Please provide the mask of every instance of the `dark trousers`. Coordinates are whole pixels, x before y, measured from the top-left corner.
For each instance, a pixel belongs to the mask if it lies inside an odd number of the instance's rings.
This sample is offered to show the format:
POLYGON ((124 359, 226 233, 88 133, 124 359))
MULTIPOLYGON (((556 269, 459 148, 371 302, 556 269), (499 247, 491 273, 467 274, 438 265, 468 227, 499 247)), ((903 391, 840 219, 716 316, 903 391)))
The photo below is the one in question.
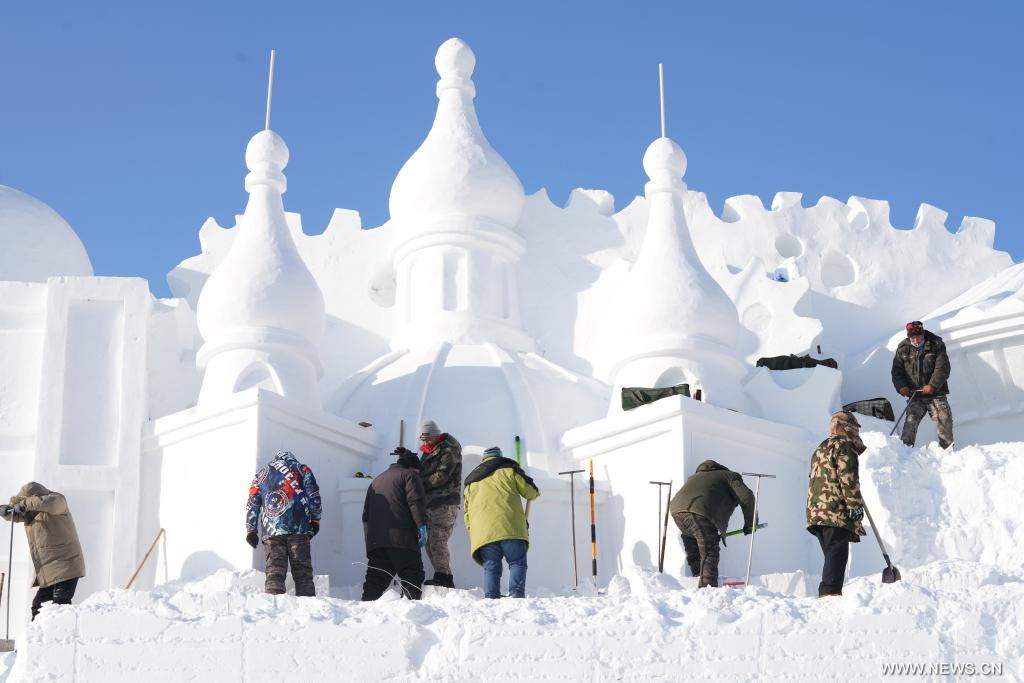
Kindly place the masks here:
POLYGON ((403 596, 416 600, 420 599, 425 575, 420 549, 394 548, 380 547, 367 551, 367 570, 363 586, 362 601, 370 601, 378 599, 387 589, 396 575, 399 579, 403 596))
POLYGON ((836 595, 841 595, 849 553, 849 544, 854 538, 854 534, 847 529, 820 525, 814 525, 808 529, 818 538, 824 557, 822 576, 818 592, 819 596, 836 595))
POLYGON ((718 587, 719 544, 721 539, 719 531, 711 521, 705 517, 691 512, 680 512, 673 515, 673 520, 681 532, 687 563, 693 576, 699 577, 699 587, 718 587))
POLYGON ((286 593, 285 582, 288 567, 290 563, 295 587, 295 596, 315 596, 309 536, 304 534, 292 534, 268 537, 264 542, 266 582, 265 591, 270 594, 282 594, 286 593))
POLYGON ((43 603, 52 601, 55 604, 71 604, 76 589, 79 578, 73 578, 59 582, 47 587, 40 587, 37 592, 31 604, 31 615, 32 621, 36 617, 40 610, 43 603))

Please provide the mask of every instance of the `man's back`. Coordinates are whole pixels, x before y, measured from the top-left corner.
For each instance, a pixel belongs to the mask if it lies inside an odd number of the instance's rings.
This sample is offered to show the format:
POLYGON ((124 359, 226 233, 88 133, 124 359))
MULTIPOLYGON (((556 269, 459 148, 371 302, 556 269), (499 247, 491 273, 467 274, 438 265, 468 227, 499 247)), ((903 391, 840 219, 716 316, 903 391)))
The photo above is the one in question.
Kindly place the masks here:
POLYGON ((691 475, 670 502, 670 513, 690 512, 700 515, 712 521, 720 533, 726 533, 729 519, 738 504, 742 506, 745 519, 745 526, 749 526, 753 516, 753 494, 743 482, 740 474, 734 472, 712 460, 707 460, 699 465, 695 473, 691 475))
POLYGON ((374 479, 367 492, 362 516, 367 549, 386 547, 415 549, 419 547, 417 529, 426 523, 424 503, 425 497, 422 479, 416 470, 395 463, 374 479))

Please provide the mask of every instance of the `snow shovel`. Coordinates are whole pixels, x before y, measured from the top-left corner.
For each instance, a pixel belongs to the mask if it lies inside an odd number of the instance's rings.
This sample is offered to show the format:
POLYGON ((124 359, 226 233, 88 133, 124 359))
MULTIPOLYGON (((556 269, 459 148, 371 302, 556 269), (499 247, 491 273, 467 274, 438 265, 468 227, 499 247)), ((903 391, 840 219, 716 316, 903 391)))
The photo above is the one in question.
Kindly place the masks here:
POLYGON ((901 575, 898 569, 892 563, 867 506, 865 504, 864 510, 887 565, 882 574, 882 580, 883 584, 894 583, 901 580, 901 575))
MULTIPOLYGON (((8 569, 6 574, 7 586, 6 630, 4 639, 0 639, 0 652, 10 652, 15 650, 15 642, 10 637, 9 626, 10 628, 10 601, 11 597, 10 586, 10 579, 12 566, 14 526, 15 516, 13 509, 10 510, 11 520, 8 569)), ((0 580, 0 595, 2 595, 2 580, 0 580)))
POLYGON ((893 436, 899 427, 900 421, 904 418, 911 403, 919 392, 917 391, 913 391, 908 398, 905 408, 897 418, 891 431, 889 436, 893 436))

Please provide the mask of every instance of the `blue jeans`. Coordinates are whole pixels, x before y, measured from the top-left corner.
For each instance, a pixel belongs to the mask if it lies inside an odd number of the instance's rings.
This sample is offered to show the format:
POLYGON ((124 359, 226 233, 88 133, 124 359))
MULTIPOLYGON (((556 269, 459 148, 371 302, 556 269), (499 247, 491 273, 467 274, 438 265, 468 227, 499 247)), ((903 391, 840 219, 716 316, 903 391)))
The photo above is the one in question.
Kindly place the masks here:
POLYGON ((502 572, 502 558, 506 560, 509 566, 509 593, 511 597, 524 598, 526 581, 527 565, 527 544, 524 540, 512 539, 493 542, 482 546, 478 551, 484 570, 484 589, 486 598, 500 598, 500 583, 502 572))

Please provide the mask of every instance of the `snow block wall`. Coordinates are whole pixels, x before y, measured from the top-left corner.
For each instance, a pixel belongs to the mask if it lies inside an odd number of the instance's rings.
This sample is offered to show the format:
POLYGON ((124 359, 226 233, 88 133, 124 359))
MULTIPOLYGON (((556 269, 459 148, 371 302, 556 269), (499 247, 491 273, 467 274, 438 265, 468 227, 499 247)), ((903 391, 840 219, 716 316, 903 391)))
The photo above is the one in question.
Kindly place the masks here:
POLYGON ((459 591, 413 603, 390 593, 376 603, 263 595, 236 585, 227 590, 192 584, 142 593, 118 591, 97 594, 80 607, 48 608, 30 631, 14 674, 21 680, 74 681, 207 681, 220 683, 277 680, 299 675, 304 679, 365 681, 498 680, 521 681, 556 680, 881 680, 884 665, 949 663, 1002 673, 992 680, 1018 680, 1024 673, 1024 576, 998 573, 979 565, 950 566, 937 562, 905 573, 903 582, 888 587, 868 578, 851 581, 844 596, 826 600, 777 593, 765 588, 706 590, 683 588, 673 579, 635 570, 617 578, 607 596, 486 601, 476 593, 459 591))

